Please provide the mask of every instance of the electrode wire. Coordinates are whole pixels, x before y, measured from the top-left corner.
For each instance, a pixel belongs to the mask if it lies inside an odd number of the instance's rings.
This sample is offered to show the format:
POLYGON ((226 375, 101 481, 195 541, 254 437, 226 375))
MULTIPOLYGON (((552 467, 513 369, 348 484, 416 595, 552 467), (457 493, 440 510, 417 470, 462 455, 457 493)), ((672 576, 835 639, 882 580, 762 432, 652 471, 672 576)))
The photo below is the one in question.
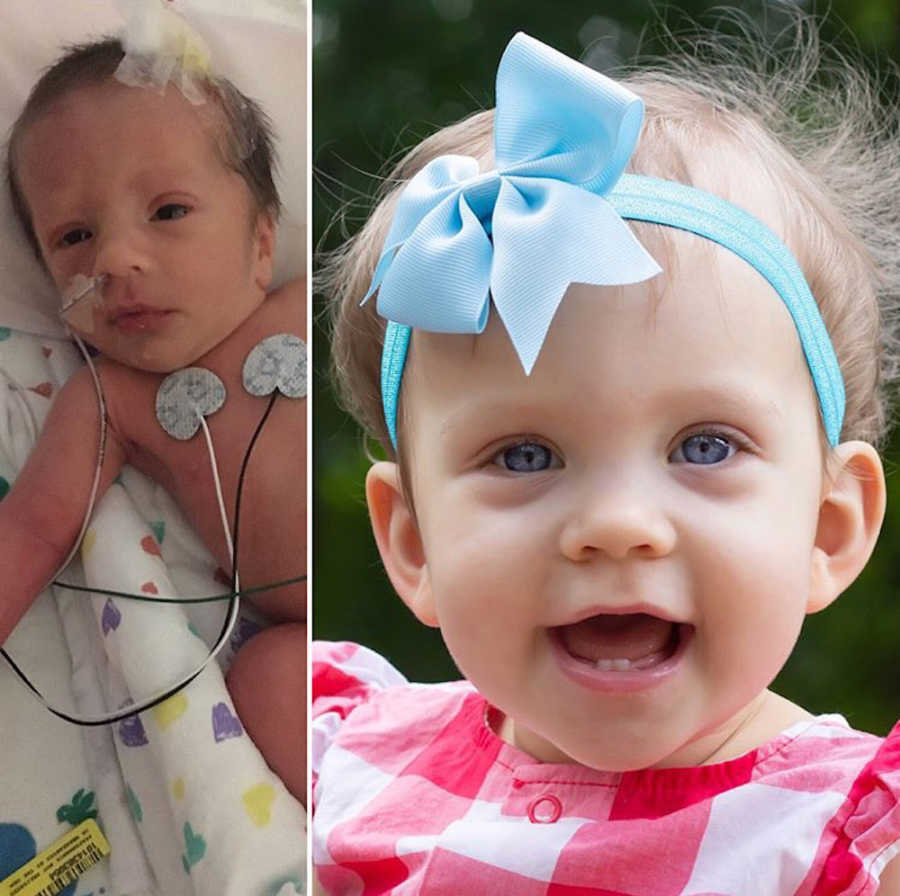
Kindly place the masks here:
MULTIPOLYGON (((270 414, 278 394, 276 389, 255 429, 242 462, 236 489, 234 535, 233 540, 228 524, 212 439, 202 414, 197 412, 206 441, 220 515, 231 561, 232 571, 228 612, 215 643, 201 664, 176 684, 140 702, 114 712, 95 716, 74 716, 51 705, 4 649, 0 647, 0 652, 29 692, 34 696, 55 716, 77 725, 92 726, 111 724, 152 708, 175 694, 196 678, 222 649, 233 629, 239 613, 241 592, 237 556, 240 510, 245 475, 251 454, 262 429, 270 414)), ((106 403, 100 380, 90 354, 79 336, 69 328, 71 334, 82 353, 92 376, 98 401, 100 431, 97 460, 87 508, 80 531, 69 554, 52 578, 52 582, 63 587, 95 593, 111 593, 55 581, 57 577, 68 565, 80 547, 92 515, 104 463, 107 432, 106 403)), ((67 310, 105 279, 105 274, 93 280, 83 291, 65 304, 63 310, 67 310)), ((172 603, 197 603, 225 599, 225 595, 207 598, 162 601, 172 603)), ((248 590, 259 591, 306 579, 305 575, 296 579, 248 590)), ((149 599, 142 596, 116 593, 123 597, 141 600, 149 599)), ((17 390, 22 386, 12 377, 6 374, 17 390)), ((32 416, 31 422, 36 435, 36 422, 32 416)))

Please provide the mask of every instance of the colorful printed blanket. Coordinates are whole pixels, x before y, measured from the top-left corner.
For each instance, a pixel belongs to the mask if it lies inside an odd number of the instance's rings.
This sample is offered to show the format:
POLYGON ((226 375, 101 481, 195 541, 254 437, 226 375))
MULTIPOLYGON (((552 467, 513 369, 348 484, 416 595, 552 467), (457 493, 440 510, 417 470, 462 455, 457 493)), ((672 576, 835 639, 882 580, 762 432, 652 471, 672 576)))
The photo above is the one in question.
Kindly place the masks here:
MULTIPOLYGON (((305 892, 305 812, 266 765, 236 716, 222 674, 238 646, 258 629, 259 622, 243 611, 225 652, 186 687, 153 709, 110 726, 80 728, 55 718, 29 696, 6 663, 0 663, 0 723, 3 769, 0 805, 0 881, 85 818, 95 818, 109 841, 112 853, 62 892, 67 896, 223 896, 286 896, 305 892)), ((225 604, 192 605, 145 603, 54 587, 42 594, 5 645, 12 657, 50 698, 86 714, 114 710, 173 681, 174 670, 200 664, 221 626, 225 604)), ((82 544, 80 561, 74 561, 60 578, 70 583, 155 597, 216 594, 227 590, 217 578, 215 563, 165 492, 136 471, 127 469, 98 504, 82 544)), ((0 495, 5 494, 25 460, 59 386, 80 362, 72 345, 0 327, 0 495)))

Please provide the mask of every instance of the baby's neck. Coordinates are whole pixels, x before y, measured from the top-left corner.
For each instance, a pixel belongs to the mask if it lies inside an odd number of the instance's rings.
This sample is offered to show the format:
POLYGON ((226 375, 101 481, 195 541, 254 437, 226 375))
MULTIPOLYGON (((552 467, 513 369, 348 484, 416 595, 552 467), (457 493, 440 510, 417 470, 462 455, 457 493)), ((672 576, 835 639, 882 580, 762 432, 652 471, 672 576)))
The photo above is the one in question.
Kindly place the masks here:
MULTIPOLYGON (((690 742, 654 767, 693 767, 721 763, 740 757, 770 741, 795 724, 812 718, 811 714, 789 700, 767 689, 717 729, 690 742)), ((494 711, 487 722, 502 740, 529 754, 555 764, 576 764, 574 760, 558 749, 555 756, 549 754, 544 742, 537 748, 535 735, 498 711, 494 711)))
POLYGON ((240 378, 240 368, 248 353, 264 338, 274 332, 285 332, 297 335, 305 340, 305 322, 302 310, 305 306, 302 301, 303 285, 298 281, 289 281, 266 296, 259 306, 218 344, 186 366, 203 367, 213 371, 222 379, 240 378))

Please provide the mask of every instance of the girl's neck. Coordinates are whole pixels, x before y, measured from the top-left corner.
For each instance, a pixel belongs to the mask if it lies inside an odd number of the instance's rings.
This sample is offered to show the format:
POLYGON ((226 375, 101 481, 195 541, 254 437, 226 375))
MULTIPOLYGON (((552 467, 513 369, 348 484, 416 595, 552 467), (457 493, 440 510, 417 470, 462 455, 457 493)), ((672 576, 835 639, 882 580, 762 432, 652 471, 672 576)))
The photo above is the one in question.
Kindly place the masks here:
MULTIPOLYGON (((714 731, 701 736, 678 752, 671 762, 663 762, 657 767, 692 767, 716 764, 740 757, 770 741, 798 722, 811 719, 812 715, 789 700, 769 690, 765 690, 743 709, 714 731)), ((525 752, 529 752, 527 740, 516 729, 515 721, 509 717, 497 713, 494 729, 500 738, 525 752)), ((560 753, 559 763, 573 762, 560 753)))

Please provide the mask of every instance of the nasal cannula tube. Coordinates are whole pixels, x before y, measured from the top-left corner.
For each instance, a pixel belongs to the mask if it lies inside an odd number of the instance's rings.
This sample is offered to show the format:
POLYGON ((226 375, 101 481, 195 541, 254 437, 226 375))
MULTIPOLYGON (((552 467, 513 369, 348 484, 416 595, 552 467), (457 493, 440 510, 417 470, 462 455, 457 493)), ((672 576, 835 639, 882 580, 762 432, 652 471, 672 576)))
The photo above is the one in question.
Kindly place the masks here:
POLYGON ((70 283, 69 287, 63 295, 63 303, 59 313, 65 313, 92 291, 101 287, 106 280, 108 275, 104 273, 91 278, 86 277, 81 274, 76 275, 70 283))
POLYGON ((78 273, 70 282, 69 286, 64 293, 60 314, 68 325, 86 334, 92 334, 95 326, 94 317, 95 309, 102 307, 103 303, 101 292, 102 287, 109 277, 106 272, 90 278, 78 273), (90 296, 87 302, 81 301, 90 296))

